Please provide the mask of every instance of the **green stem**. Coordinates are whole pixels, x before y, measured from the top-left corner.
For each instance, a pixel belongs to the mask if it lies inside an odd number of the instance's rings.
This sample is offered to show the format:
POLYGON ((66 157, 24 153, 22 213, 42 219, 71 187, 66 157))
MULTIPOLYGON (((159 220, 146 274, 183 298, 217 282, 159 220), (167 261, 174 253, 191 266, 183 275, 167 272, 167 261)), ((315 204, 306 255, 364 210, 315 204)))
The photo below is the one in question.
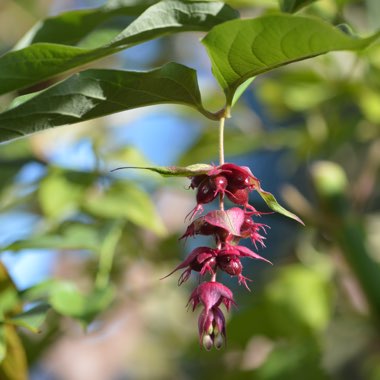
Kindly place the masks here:
POLYGON ((224 132, 225 116, 221 117, 219 125, 219 164, 222 165, 224 164, 224 132))
MULTIPOLYGON (((219 164, 222 165, 224 164, 224 132, 225 116, 220 117, 219 130, 219 164)), ((220 194, 219 199, 219 204, 220 210, 224 210, 224 205, 223 194, 220 194)))
MULTIPOLYGON (((224 133, 225 115, 223 114, 224 115, 220 117, 219 122, 219 164, 222 165, 224 164, 224 133)), ((224 211, 224 203, 223 194, 219 194, 219 206, 220 210, 224 211)), ((215 272, 212 274, 211 281, 214 282, 216 281, 216 269, 215 272)), ((221 244, 219 243, 217 247, 219 249, 221 248, 221 244)))

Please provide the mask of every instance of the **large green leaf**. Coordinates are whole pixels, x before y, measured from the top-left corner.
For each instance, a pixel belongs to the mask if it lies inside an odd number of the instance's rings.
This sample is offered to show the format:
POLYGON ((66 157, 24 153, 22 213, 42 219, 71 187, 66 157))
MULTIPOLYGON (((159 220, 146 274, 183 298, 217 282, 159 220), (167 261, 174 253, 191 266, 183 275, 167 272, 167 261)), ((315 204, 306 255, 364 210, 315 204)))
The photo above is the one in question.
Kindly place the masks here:
POLYGON ((75 45, 79 43, 92 32, 96 29, 104 28, 111 20, 117 17, 119 21, 121 16, 125 16, 119 24, 124 24, 124 27, 134 19, 129 16, 136 16, 144 11, 150 4, 147 2, 141 2, 133 4, 130 0, 116 0, 118 1, 108 2, 104 5, 98 8, 88 9, 71 10, 55 16, 46 19, 37 23, 22 39, 17 45, 18 49, 34 43, 43 42, 55 43, 69 45, 75 45))
POLYGON ((184 104, 195 108, 207 116, 213 118, 213 114, 205 110, 202 105, 195 71, 179 64, 171 63, 158 69, 147 72, 139 72, 108 70, 89 70, 76 74, 64 81, 44 91, 12 109, 0 114, 0 142, 4 141, 56 126, 75 123, 126 110, 155 104, 170 103, 184 104))
POLYGON ((207 34, 203 41, 212 62, 213 73, 224 90, 227 98, 227 104, 231 105, 234 94, 238 87, 249 78, 287 64, 319 55, 332 51, 347 50, 358 50, 366 47, 379 37, 380 32, 370 37, 361 39, 349 36, 338 29, 323 21, 315 18, 280 14, 260 17, 255 19, 237 20, 230 21, 215 27, 207 34))
POLYGON ((237 17, 236 11, 221 2, 188 2, 176 0, 165 0, 150 7, 146 11, 110 42, 95 49, 88 49, 52 43, 36 43, 20 50, 10 52, 0 57, 0 94, 14 90, 27 87, 69 70, 129 47, 166 34, 187 31, 206 31, 217 24, 237 17))

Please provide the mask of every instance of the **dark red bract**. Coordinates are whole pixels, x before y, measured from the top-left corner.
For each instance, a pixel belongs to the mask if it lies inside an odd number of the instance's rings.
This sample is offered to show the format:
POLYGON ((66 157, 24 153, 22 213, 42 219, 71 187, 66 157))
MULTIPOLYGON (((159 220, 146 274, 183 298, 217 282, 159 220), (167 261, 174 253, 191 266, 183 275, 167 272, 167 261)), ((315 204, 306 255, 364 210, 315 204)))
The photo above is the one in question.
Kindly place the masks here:
POLYGON ((227 310, 230 310, 231 306, 235 303, 233 299, 233 294, 230 289, 218 282, 214 281, 201 283, 192 293, 188 302, 188 305, 192 304, 193 311, 201 303, 207 312, 212 308, 216 306, 217 308, 222 303, 225 305, 227 310))

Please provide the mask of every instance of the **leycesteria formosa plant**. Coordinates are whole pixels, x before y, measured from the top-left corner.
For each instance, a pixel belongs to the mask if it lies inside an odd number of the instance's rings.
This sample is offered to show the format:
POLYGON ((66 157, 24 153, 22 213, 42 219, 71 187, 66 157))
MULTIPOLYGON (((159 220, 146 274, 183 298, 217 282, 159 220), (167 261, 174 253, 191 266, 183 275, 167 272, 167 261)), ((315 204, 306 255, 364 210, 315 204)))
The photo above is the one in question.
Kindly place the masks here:
POLYGON ((270 193, 263 190, 259 179, 254 176, 249 167, 224 162, 224 127, 226 115, 222 115, 219 125, 219 165, 196 164, 185 168, 178 167, 160 168, 144 168, 165 175, 187 175, 190 180, 189 189, 196 190, 196 204, 186 217, 190 224, 179 240, 198 235, 213 236, 215 244, 211 247, 203 246, 195 248, 175 269, 163 278, 167 277, 179 270, 183 270, 178 281, 178 286, 188 280, 192 272, 198 272, 201 281, 191 294, 188 303, 194 311, 199 304, 202 308, 198 321, 199 337, 201 346, 207 350, 223 348, 226 341, 226 321, 221 307, 223 303, 228 312, 235 303, 232 291, 225 285, 217 281, 217 272, 221 271, 237 278, 239 284, 244 285, 246 289, 250 290, 248 284, 251 280, 243 275, 243 267, 241 258, 249 258, 272 263, 254 251, 240 244, 241 239, 249 239, 256 251, 260 247, 265 247, 264 241, 266 232, 269 227, 265 224, 257 222, 256 218, 264 214, 249 203, 250 193, 254 191, 261 195, 264 200, 271 209, 303 223, 298 217, 279 205, 274 196, 270 193), (204 205, 212 202, 217 199, 219 203, 219 209, 210 211, 203 215, 204 205), (236 206, 225 210, 225 198, 229 199, 236 206))
MULTIPOLYGON (((226 272, 249 290, 249 280, 243 273, 242 257, 270 262, 256 252, 265 243, 266 225, 258 222, 261 212, 249 203, 251 192, 257 192, 272 211, 280 213, 302 223, 298 217, 279 205, 274 196, 262 188, 260 182, 248 167, 224 162, 224 121, 230 117, 233 106, 255 77, 285 65, 334 51, 362 50, 380 38, 380 30, 365 39, 348 33, 349 28, 336 27, 318 18, 290 14, 314 2, 309 0, 279 0, 280 7, 273 6, 270 11, 254 18, 241 19, 237 11, 221 1, 198 1, 178 0, 144 1, 109 1, 99 8, 66 12, 38 23, 12 49, 0 56, 0 94, 10 99, 26 90, 25 95, 16 97, 0 114, 0 143, 53 127, 72 124, 136 108, 161 104, 178 104, 191 108, 210 120, 219 122, 219 164, 215 165, 201 163, 183 167, 142 167, 165 176, 189 177, 189 188, 196 192, 195 206, 187 216, 189 224, 181 239, 199 235, 213 236, 215 242, 212 247, 198 246, 169 275, 181 269, 179 285, 188 280, 192 272, 198 273, 201 281, 191 294, 188 304, 194 310, 198 305, 202 308, 198 320, 200 344, 207 349, 223 347, 226 340, 226 323, 222 308, 229 310, 235 304, 231 290, 217 280, 218 272, 226 272), (166 35, 189 31, 205 32, 202 42, 210 59, 212 71, 224 95, 224 107, 217 112, 210 112, 203 104, 196 70, 179 63, 170 62, 149 71, 135 71, 108 69, 88 69, 87 65, 94 61, 166 35), (204 214, 204 205, 219 201, 219 208, 204 214), (115 33, 110 36, 108 26, 116 17, 115 33), (244 239, 250 239, 252 248, 247 248, 240 242, 244 239), (226 199, 235 205, 225 210, 226 199)), ((105 244, 100 250, 108 265, 102 265, 97 285, 100 291, 108 289, 114 249, 105 244)), ((30 326, 29 310, 23 314, 10 309, 3 312, 2 322, 30 326)), ((115 248, 121 235, 115 227, 106 236, 115 248)), ((61 314, 65 313, 50 300, 43 311, 37 310, 41 321, 52 306, 61 314)), ((3 358, 7 347, 6 339, 0 339, 0 351, 3 358)), ((0 327, 0 336, 5 337, 4 323, 0 327)), ((81 316, 88 316, 85 308, 81 316)), ((98 299, 96 291, 93 298, 98 299)))
POLYGON ((234 277, 249 290, 248 283, 249 279, 242 274, 243 270, 241 258, 245 257, 271 262, 252 250, 240 244, 240 239, 250 239, 256 251, 258 246, 265 247, 264 243, 267 225, 257 222, 254 217, 259 217, 262 213, 249 204, 249 196, 252 191, 256 191, 266 199, 270 198, 277 209, 302 223, 299 218, 279 206, 272 194, 262 190, 260 182, 247 167, 224 162, 223 134, 224 124, 224 116, 220 121, 220 161, 218 166, 213 166, 204 173, 190 176, 190 188, 196 190, 196 205, 187 217, 191 221, 181 239, 196 235, 206 235, 213 236, 215 243, 213 247, 199 247, 194 249, 183 262, 178 265, 168 276, 179 270, 184 269, 178 280, 179 286, 188 279, 192 271, 198 272, 203 281, 195 288, 190 297, 188 304, 192 305, 193 311, 199 304, 202 308, 198 321, 200 343, 207 351, 214 347, 218 349, 225 345, 226 335, 225 317, 220 307, 223 303, 227 310, 234 304, 233 293, 228 287, 217 281, 217 272, 222 271, 234 277), (204 215, 194 218, 203 212, 203 205, 215 200, 219 199, 219 209, 210 211, 204 215), (225 197, 238 206, 226 210, 224 204, 225 197))

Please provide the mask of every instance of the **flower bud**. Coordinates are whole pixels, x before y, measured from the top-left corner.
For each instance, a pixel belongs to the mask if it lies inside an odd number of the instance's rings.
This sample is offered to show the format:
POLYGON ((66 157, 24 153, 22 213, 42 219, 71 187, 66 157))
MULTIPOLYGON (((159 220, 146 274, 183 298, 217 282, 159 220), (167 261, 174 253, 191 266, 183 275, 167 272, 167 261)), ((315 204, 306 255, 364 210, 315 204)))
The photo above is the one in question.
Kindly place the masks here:
POLYGON ((215 335, 214 336, 214 347, 219 350, 220 349, 223 347, 224 343, 224 338, 222 334, 217 334, 215 335))
POLYGON ((202 339, 202 346, 208 351, 210 351, 212 348, 214 344, 213 340, 211 336, 212 335, 205 334, 202 339))

